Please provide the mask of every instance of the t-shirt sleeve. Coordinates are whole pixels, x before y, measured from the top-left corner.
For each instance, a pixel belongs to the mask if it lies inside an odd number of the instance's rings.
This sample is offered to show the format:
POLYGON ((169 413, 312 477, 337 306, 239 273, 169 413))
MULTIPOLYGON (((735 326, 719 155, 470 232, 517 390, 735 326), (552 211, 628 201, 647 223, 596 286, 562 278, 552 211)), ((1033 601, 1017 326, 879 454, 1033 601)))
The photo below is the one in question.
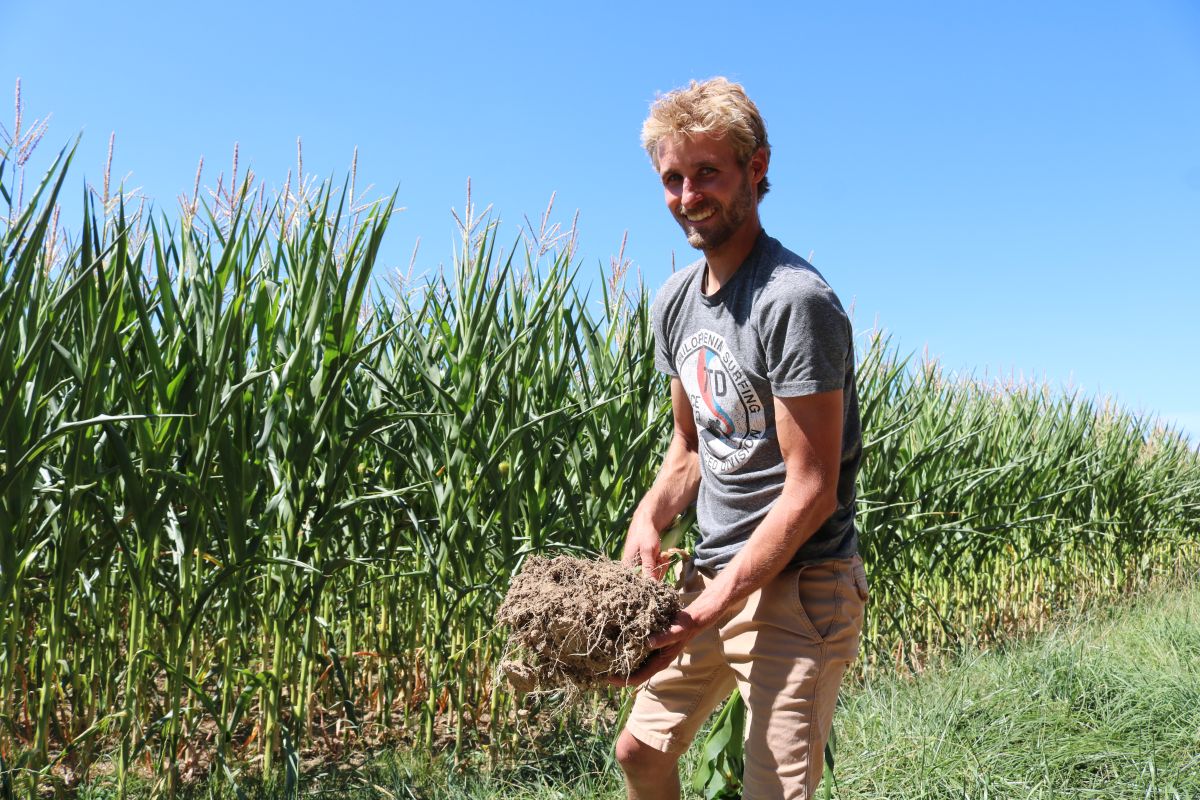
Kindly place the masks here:
POLYGON ((774 394, 783 397, 808 395, 844 388, 848 361, 852 358, 851 327, 847 316, 828 287, 809 285, 792 286, 766 304, 759 332, 766 356, 768 377, 774 394))
POLYGON ((662 291, 653 302, 651 308, 651 323, 654 342, 654 357, 656 369, 672 377, 678 376, 666 331, 666 324, 664 308, 666 304, 662 291))

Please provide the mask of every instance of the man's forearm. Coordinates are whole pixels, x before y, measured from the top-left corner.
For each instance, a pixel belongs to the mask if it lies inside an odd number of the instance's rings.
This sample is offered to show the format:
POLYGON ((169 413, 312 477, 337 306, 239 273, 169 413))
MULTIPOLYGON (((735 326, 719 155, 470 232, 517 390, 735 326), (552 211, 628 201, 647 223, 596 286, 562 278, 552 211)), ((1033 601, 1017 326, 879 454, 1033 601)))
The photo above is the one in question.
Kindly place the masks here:
POLYGON ((718 576, 688 608, 688 613, 699 627, 705 627, 715 622, 728 607, 765 585, 786 567, 799 548, 836 509, 836 496, 819 486, 794 488, 789 492, 787 487, 743 547, 718 576))

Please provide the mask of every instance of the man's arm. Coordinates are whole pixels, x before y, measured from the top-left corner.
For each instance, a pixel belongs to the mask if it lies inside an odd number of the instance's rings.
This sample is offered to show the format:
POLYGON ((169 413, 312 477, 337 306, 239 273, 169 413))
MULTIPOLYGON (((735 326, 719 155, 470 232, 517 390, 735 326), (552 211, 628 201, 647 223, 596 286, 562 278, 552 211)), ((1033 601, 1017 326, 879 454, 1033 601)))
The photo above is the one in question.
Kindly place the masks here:
POLYGON ((673 434, 661 468, 655 482, 639 504, 632 518, 622 557, 624 563, 634 565, 640 562, 646 574, 656 578, 661 576, 668 562, 661 553, 661 533, 679 513, 683 512, 697 498, 700 476, 697 433, 689 399, 678 377, 672 377, 670 386, 673 416, 673 434))
POLYGON ((766 584, 786 567, 798 549, 836 510, 842 445, 843 392, 837 391, 792 398, 775 397, 775 413, 779 444, 786 467, 786 476, 781 495, 740 551, 711 584, 685 609, 676 616, 670 629, 651 638, 651 644, 660 651, 641 669, 629 677, 629 683, 640 683, 670 663, 692 637, 717 621, 728 607, 766 584))

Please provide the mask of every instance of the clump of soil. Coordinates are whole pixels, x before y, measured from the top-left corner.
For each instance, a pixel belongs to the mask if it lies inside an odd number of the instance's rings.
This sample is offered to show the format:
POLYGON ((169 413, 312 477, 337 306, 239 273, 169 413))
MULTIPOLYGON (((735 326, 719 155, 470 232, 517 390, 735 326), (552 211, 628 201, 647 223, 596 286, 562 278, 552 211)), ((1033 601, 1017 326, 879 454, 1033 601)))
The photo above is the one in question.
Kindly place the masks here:
POLYGON ((649 636, 666 629, 681 606, 676 591, 663 583, 646 577, 638 570, 613 561, 583 559, 566 556, 550 558, 532 556, 512 582, 496 619, 509 628, 509 648, 520 660, 503 662, 500 666, 518 692, 557 687, 589 688, 602 685, 607 676, 627 677, 650 655, 649 636))

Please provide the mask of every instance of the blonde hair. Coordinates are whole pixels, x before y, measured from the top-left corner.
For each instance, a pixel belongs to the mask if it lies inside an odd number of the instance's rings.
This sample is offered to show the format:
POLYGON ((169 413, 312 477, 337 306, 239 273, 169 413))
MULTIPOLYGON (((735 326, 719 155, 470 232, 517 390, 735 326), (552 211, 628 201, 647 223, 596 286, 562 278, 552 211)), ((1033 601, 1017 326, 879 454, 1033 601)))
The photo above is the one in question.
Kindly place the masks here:
MULTIPOLYGON (((765 124, 755 104, 750 100, 742 86, 723 77, 716 77, 702 82, 692 81, 688 87, 680 88, 658 97, 650 107, 650 114, 642 126, 641 141, 657 170, 657 144, 665 137, 678 134, 692 135, 701 133, 729 139, 740 165, 745 166, 756 151, 762 147, 769 159, 770 149, 765 124)), ((758 200, 768 192, 769 184, 765 173, 758 185, 758 200)))

